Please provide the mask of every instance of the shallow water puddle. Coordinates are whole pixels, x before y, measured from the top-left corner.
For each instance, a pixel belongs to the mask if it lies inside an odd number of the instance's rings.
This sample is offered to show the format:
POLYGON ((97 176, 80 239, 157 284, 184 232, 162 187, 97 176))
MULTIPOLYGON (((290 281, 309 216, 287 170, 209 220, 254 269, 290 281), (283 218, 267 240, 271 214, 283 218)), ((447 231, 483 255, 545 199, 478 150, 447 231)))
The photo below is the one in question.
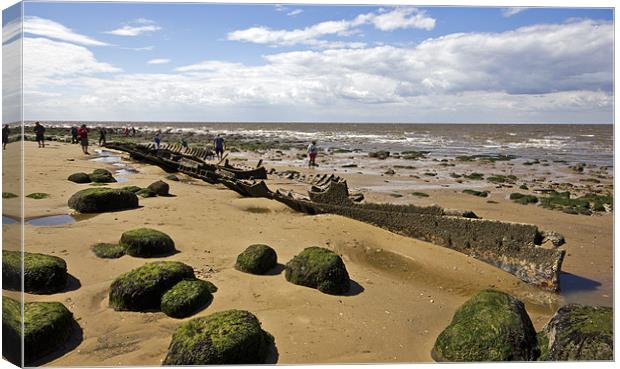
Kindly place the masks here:
MULTIPOLYGON (((60 215, 55 215, 36 217, 30 218, 25 220, 25 224, 36 226, 56 226, 60 225, 73 224, 79 221, 89 219, 96 215, 94 214, 58 214, 60 215)), ((10 216, 2 215, 2 224, 17 224, 20 222, 18 220, 10 216)))
POLYGON ((90 161, 100 162, 112 164, 112 165, 121 169, 115 170, 114 175, 115 178, 118 183, 123 183, 128 182, 129 179, 123 176, 138 172, 135 168, 131 167, 126 164, 121 162, 122 158, 118 153, 112 151, 106 150, 95 150, 96 154, 100 157, 90 159, 90 161))

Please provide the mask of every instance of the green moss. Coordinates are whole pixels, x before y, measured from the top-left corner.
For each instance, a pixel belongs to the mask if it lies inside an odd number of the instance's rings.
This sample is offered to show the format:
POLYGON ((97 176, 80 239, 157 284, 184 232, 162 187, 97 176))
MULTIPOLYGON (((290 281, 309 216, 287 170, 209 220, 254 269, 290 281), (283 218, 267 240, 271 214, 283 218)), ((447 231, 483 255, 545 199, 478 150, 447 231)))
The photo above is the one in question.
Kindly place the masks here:
POLYGON ((125 247, 121 245, 108 243, 98 243, 91 246, 91 250, 94 252, 97 257, 102 258, 110 259, 119 258, 123 256, 126 252, 125 247))
POLYGON ((179 179, 176 175, 172 174, 169 175, 164 178, 172 181, 179 181, 179 179))
POLYGON ((90 177, 87 173, 79 172, 77 173, 71 174, 68 178, 68 180, 77 183, 90 183, 91 181, 90 177))
POLYGON ((5 199, 14 198, 19 197, 16 194, 8 192, 2 192, 2 198, 5 199))
POLYGON ((497 161, 508 161, 512 160, 517 157, 513 155, 496 155, 480 154, 477 155, 457 156, 455 160, 464 161, 475 161, 488 162, 493 163, 497 161))
POLYGON ((166 234, 160 231, 148 228, 141 228, 124 232, 119 242, 119 246, 123 247, 128 255, 136 257, 149 257, 167 255, 175 251, 175 245, 173 240, 166 234))
POLYGON ((403 195, 398 193, 391 193, 388 195, 395 198, 399 198, 403 197, 403 195))
POLYGON ((534 204, 538 202, 538 198, 536 197, 537 196, 518 193, 511 193, 509 198, 515 202, 524 205, 530 204, 534 204))
POLYGON ((613 197, 608 195, 602 195, 591 193, 589 193, 577 198, 571 198, 570 192, 547 191, 547 197, 540 197, 541 206, 548 209, 559 210, 567 213, 574 214, 591 215, 593 211, 606 211, 605 205, 611 208, 613 207, 613 197))
POLYGON ((110 306, 116 310, 142 311, 154 309, 159 311, 160 307, 161 298, 166 291, 182 280, 187 279, 195 279, 193 269, 189 266, 180 262, 160 261, 158 262, 149 263, 121 275, 111 284, 109 295, 110 306))
MULTIPOLYGON (((24 360, 26 365, 59 348, 70 337, 75 321, 72 314, 61 302, 25 302, 24 307, 24 328, 23 332, 24 352, 24 360)), ((3 355, 13 363, 19 365, 21 354, 20 350, 22 333, 21 326, 21 310, 19 302, 3 295, 3 355)))
POLYGON ((494 176, 487 177, 487 181, 494 183, 513 183, 518 179, 516 176, 512 175, 492 175, 494 176))
POLYGON ((107 170, 103 169, 95 169, 89 176, 89 177, 92 182, 101 183, 112 183, 117 182, 114 178, 112 174, 112 173, 107 170))
POLYGON ((488 191, 478 191, 469 189, 465 189, 464 191, 463 189, 463 193, 469 194, 474 196, 483 197, 487 197, 489 193, 488 191))
MULTIPOLYGON (((67 267, 65 261, 58 257, 44 254, 23 252, 24 274, 24 288, 25 292, 34 293, 52 293, 60 291, 65 287, 67 279, 67 267)), ((18 251, 13 251, 3 250, 2 255, 2 272, 3 288, 14 290, 21 290, 21 271, 22 253, 18 251)))
POLYGON ((142 190, 142 188, 137 186, 124 186, 126 187, 121 187, 120 190, 123 190, 128 191, 133 193, 137 193, 138 191, 142 190))
POLYGON ((254 244, 247 247, 242 253, 238 255, 235 266, 236 269, 247 273, 258 274, 264 274, 273 268, 277 265, 277 255, 274 249, 267 245, 261 244, 254 244))
POLYGON ((37 193, 32 193, 25 196, 32 199, 44 199, 49 197, 50 195, 46 193, 35 192, 37 193))
POLYGON ((462 176, 462 175, 452 172, 451 174, 450 172, 450 177, 455 178, 461 178, 462 176))
POLYGON ((589 306, 573 304, 562 306, 538 335, 539 346, 541 353, 539 360, 545 361, 574 360, 613 360, 613 309, 609 307, 589 306))
POLYGON ((141 197, 144 198, 156 197, 157 195, 156 193, 151 190, 147 188, 143 188, 145 189, 141 189, 135 193, 137 195, 141 197))
POLYGON ((403 151, 401 154, 403 159, 408 160, 416 160, 425 158, 430 152, 431 151, 403 151))
POLYGON ((213 284, 199 279, 193 280, 185 280, 178 283, 166 292, 163 296, 161 302, 161 310, 167 315, 176 318, 183 318, 191 315, 203 308, 212 301, 212 296, 211 292, 213 284))
POLYGON ((72 195, 68 202, 68 206, 82 213, 96 213, 132 209, 139 207, 138 197, 134 193, 127 191, 104 187, 102 188, 90 188, 82 190, 72 195))
POLYGON ((204 317, 192 319, 179 327, 174 333, 163 365, 203 365, 226 364, 261 364, 266 362, 270 348, 273 344, 273 337, 262 329, 260 323, 254 315, 246 311, 238 310, 227 310, 204 317))
POLYGON ((527 361, 535 359, 537 353, 536 346, 536 334, 522 302, 511 296, 502 292, 490 290, 486 290, 479 293, 468 300, 457 310, 449 326, 438 336, 433 349, 433 357, 439 361, 468 362, 499 361, 527 361))
POLYGON ((305 249, 286 264, 285 277, 289 282, 300 285, 319 289, 322 292, 332 294, 345 294, 349 289, 350 282, 348 273, 344 264, 340 256, 328 249, 317 247, 310 247, 305 249))
POLYGON ((470 174, 463 174, 463 178, 471 180, 480 180, 484 179, 484 175, 481 173, 474 172, 470 174))
POLYGON ((428 197, 430 196, 426 193, 422 192, 412 192, 411 194, 412 196, 423 197, 428 197))

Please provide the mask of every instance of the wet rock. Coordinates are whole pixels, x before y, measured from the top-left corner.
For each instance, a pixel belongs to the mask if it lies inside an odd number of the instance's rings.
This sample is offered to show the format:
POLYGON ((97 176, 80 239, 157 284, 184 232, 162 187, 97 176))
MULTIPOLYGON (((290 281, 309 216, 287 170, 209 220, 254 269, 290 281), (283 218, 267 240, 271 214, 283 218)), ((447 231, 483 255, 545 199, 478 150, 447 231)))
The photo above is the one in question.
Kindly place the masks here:
POLYGON ((572 304, 561 307, 538 335, 541 361, 608 360, 614 360, 613 350, 614 346, 613 337, 613 312, 612 307, 588 306, 572 304))
POLYGON ((180 326, 174 333, 163 365, 203 365, 226 364, 263 364, 267 360, 270 350, 273 345, 273 337, 262 329, 259 320, 250 312, 239 310, 227 310, 204 317, 191 319, 180 326))
POLYGON ((193 280, 184 280, 178 283, 170 289, 162 296, 161 305, 162 312, 171 317, 178 318, 183 318, 192 315, 202 309, 212 301, 212 292, 218 289, 210 282, 197 279, 193 280))
MULTIPOLYGON (((52 293, 60 291, 65 287, 68 276, 66 262, 61 258, 54 256, 37 253, 23 252, 23 260, 24 292, 43 294, 52 293)), ((18 251, 13 251, 3 250, 2 255, 2 276, 3 288, 19 291, 21 290, 22 252, 18 251)))
POLYGON ((436 361, 463 362, 510 361, 526 361, 535 360, 537 353, 537 343, 535 330, 522 302, 506 293, 492 290, 485 290, 472 297, 459 308, 454 315, 451 323, 437 338, 431 354, 436 361))
MULTIPOLYGON (((56 350, 68 340, 76 323, 71 312, 61 302, 24 302, 24 328, 23 332, 24 354, 24 364, 28 365, 34 361, 56 350)), ((22 330, 21 307, 19 302, 3 295, 2 300, 2 308, 3 356, 16 365, 21 366, 21 348, 22 330)))
POLYGON ((384 172, 384 174, 389 175, 394 175, 397 173, 393 170, 395 169, 390 168, 384 172))
POLYGON ((157 195, 155 192, 148 188, 143 188, 136 192, 136 195, 141 197, 143 198, 147 198, 156 197, 157 195))
POLYGON ((112 183, 117 182, 112 175, 112 173, 107 170, 103 169, 95 169, 89 176, 89 177, 92 182, 99 183, 112 183))
POLYGON ((305 249, 286 264, 285 275, 287 281, 300 285, 319 289, 319 291, 330 294, 345 294, 349 289, 350 282, 348 273, 344 264, 340 256, 328 249, 317 247, 310 247, 305 249))
POLYGON ((138 257, 150 257, 168 255, 175 251, 175 245, 173 240, 166 234, 160 231, 148 228, 141 228, 124 232, 120 238, 119 245, 124 248, 126 253, 131 256, 138 257))
POLYGON ((382 151, 371 152, 367 155, 371 158, 376 158, 381 160, 385 160, 386 159, 390 156, 390 152, 381 150, 382 151))
POLYGON ((180 180, 176 175, 172 174, 169 175, 165 177, 165 178, 172 181, 180 181, 180 180))
POLYGON ((255 244, 250 246, 239 255, 238 255, 235 267, 236 269, 247 273, 256 274, 265 274, 277 265, 277 255, 274 249, 265 244, 255 244))
POLYGON ((171 288, 179 282, 185 279, 195 279, 194 271, 191 267, 181 262, 163 261, 159 261, 146 264, 121 275, 111 284, 109 294, 109 302, 111 307, 115 310, 138 311, 153 310, 151 309, 160 310, 161 297, 171 288))
POLYGON ((71 196, 67 203, 69 207, 83 213, 96 213, 132 209, 139 207, 138 197, 133 192, 102 187, 100 188, 91 188, 80 191, 71 196))
POLYGON ((74 173, 69 176, 67 180, 77 183, 88 183, 92 182, 90 177, 87 173, 79 172, 78 173, 74 173))
POLYGON ((124 246, 116 244, 104 243, 98 243, 91 246, 91 249, 96 256, 100 258, 111 259, 119 258, 125 255, 126 251, 124 246))
POLYGON ((169 194, 169 185, 166 183, 162 181, 158 181, 149 185, 147 188, 152 191, 159 196, 168 196, 169 194))

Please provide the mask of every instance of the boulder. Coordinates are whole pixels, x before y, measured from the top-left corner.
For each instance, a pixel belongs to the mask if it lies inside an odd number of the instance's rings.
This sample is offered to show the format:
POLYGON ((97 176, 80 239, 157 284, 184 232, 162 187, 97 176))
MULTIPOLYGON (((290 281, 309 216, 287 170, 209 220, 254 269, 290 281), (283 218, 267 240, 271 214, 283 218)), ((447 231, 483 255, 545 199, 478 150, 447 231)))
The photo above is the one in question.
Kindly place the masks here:
POLYGON ((431 356, 437 361, 466 362, 509 361, 529 361, 535 359, 538 351, 535 330, 522 302, 510 295, 499 291, 485 290, 477 294, 464 303, 455 313, 449 326, 441 332, 437 338, 431 356))
POLYGON ((175 245, 173 240, 166 234, 160 231, 148 228, 140 228, 124 232, 121 237, 118 245, 125 249, 125 253, 131 256, 138 257, 150 257, 170 254, 175 251, 175 245))
POLYGON ((265 363, 269 355, 270 350, 273 345, 273 337, 261 328, 259 320, 250 312, 239 310, 228 310, 212 314, 208 316, 192 319, 180 326, 174 333, 163 365, 191 365, 240 364, 261 364, 265 363))
POLYGON ((317 247, 310 247, 305 249, 286 264, 285 275, 287 281, 299 285, 315 288, 322 292, 330 294, 344 294, 349 290, 350 282, 349 276, 345 266, 340 256, 328 249, 317 247))
POLYGON ((547 242, 551 242, 551 243, 554 247, 558 247, 564 244, 565 244, 565 237, 561 234, 557 232, 553 231, 542 231, 543 243, 547 242))
POLYGON ((124 190, 131 192, 136 193, 141 190, 143 189, 137 186, 126 186, 119 189, 124 190))
POLYGON ((539 360, 546 361, 567 361, 584 360, 593 361, 614 359, 613 350, 614 346, 613 335, 613 311, 611 307, 589 306, 573 304, 561 307, 538 335, 539 345, 541 354, 539 360))
POLYGON ((133 193, 129 191, 103 187, 99 188, 91 188, 79 191, 70 197, 68 201, 68 206, 82 213, 97 213, 114 211, 138 208, 139 204, 138 197, 133 193))
POLYGON ((87 173, 79 172, 77 173, 71 174, 68 178, 68 180, 77 183, 90 183, 91 181, 90 177, 87 173))
MULTIPOLYGON (((71 312, 60 302, 24 302, 24 329, 23 333, 24 351, 24 364, 26 365, 56 350, 68 340, 76 323, 71 312)), ((21 310, 19 302, 3 295, 2 303, 3 356, 16 365, 20 366, 21 356, 21 310)))
MULTIPOLYGON (((23 255, 24 288, 25 292, 43 294, 58 292, 65 288, 68 276, 66 264, 64 260, 58 257, 44 254, 24 252, 23 255)), ((14 251, 2 250, 2 276, 3 288, 20 291, 21 289, 21 271, 22 253, 19 251, 14 251)))
POLYGON ((114 310, 131 311, 160 310, 160 305, 161 299, 165 292, 182 280, 187 279, 195 279, 194 272, 191 267, 181 262, 163 261, 159 261, 146 264, 121 275, 115 279, 111 285, 109 293, 109 301, 110 305, 114 310))
POLYGON ((151 190, 147 188, 145 188, 140 190, 134 193, 137 193, 135 194, 143 198, 157 197, 157 194, 151 190))
POLYGON ((184 280, 178 283, 166 292, 163 296, 161 302, 161 310, 167 315, 176 318, 183 318, 191 315, 203 308, 212 301, 212 293, 217 288, 210 282, 196 279, 194 280, 184 280))
POLYGON ((117 182, 114 178, 112 174, 112 173, 107 170, 103 169, 95 169, 89 176, 91 181, 97 183, 112 183, 117 182))
POLYGON ((369 152, 368 156, 371 158, 376 158, 381 160, 385 160, 386 159, 390 156, 390 152, 381 150, 382 151, 373 152, 369 152))
POLYGON ((180 181, 180 180, 176 175, 172 174, 169 175, 164 178, 172 181, 180 181))
POLYGON ((169 194, 169 186, 166 182, 160 181, 156 181, 148 186, 147 188, 155 193, 159 196, 168 196, 169 194))
POLYGON ((119 258, 125 255, 126 251, 124 246, 118 244, 102 243, 98 243, 91 246, 91 250, 94 252, 97 257, 102 258, 112 259, 119 258))
POLYGON ((238 255, 235 266, 236 269, 247 273, 258 274, 264 274, 277 265, 277 255, 274 249, 265 244, 252 244, 244 251, 238 255))

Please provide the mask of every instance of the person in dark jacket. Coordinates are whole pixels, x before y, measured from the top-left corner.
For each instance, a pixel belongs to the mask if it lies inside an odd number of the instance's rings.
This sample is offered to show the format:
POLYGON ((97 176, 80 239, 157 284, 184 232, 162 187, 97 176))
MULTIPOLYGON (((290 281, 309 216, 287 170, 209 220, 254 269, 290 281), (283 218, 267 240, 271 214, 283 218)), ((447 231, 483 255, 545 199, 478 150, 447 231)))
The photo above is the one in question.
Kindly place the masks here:
POLYGON ((35 124, 34 131, 38 145, 39 148, 44 148, 45 146, 45 137, 44 139, 45 128, 39 123, 41 122, 36 122, 35 124))

